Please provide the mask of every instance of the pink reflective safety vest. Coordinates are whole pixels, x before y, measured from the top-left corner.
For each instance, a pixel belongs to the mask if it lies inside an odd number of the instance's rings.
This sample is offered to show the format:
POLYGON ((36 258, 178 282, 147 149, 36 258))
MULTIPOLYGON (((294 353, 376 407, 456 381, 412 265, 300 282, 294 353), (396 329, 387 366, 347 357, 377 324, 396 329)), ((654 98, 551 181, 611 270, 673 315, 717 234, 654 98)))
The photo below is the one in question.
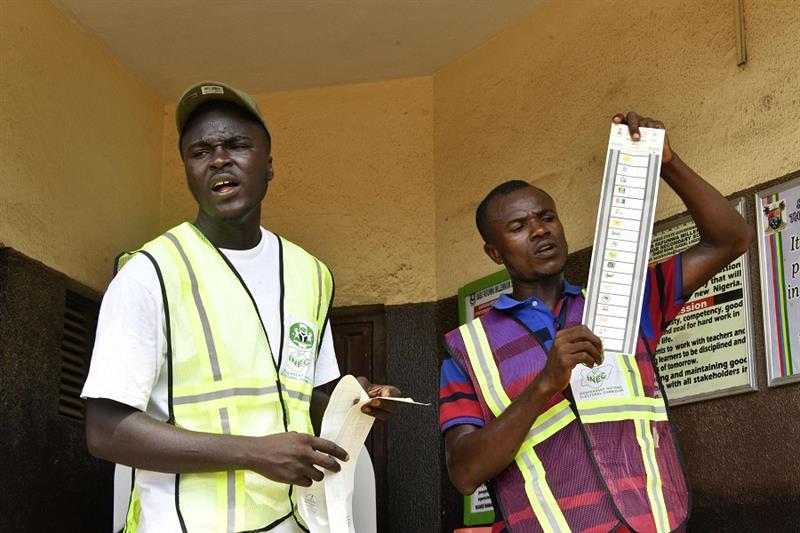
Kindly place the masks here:
MULTIPOLYGON (((654 348, 640 335, 636 354, 626 357, 625 363, 630 395, 591 403, 588 407, 577 407, 563 392, 553 396, 530 430, 513 463, 490 483, 494 499, 511 533, 554 531, 608 532, 622 523, 634 532, 666 532, 682 530, 687 518, 690 504, 688 484, 673 429, 669 421, 663 392, 651 354, 654 348)), ((527 327, 503 312, 494 309, 444 336, 447 349, 470 377, 487 423, 501 414, 514 399, 507 391, 512 380, 509 375, 526 375, 527 384, 543 369, 547 357, 546 350, 527 327)), ((564 327, 580 325, 583 309, 583 297, 570 297, 564 327)))

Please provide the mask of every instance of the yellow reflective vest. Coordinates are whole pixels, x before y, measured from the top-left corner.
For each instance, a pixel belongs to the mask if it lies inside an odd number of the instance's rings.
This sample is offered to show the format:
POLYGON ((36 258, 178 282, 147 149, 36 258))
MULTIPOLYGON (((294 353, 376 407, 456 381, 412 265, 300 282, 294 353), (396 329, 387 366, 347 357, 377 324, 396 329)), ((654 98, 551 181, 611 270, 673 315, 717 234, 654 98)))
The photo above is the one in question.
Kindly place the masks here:
MULTIPOLYGON (((623 395, 574 403, 561 392, 554 395, 534 422, 511 464, 491 482, 507 528, 512 533, 591 531, 613 530, 621 522, 632 532, 663 533, 680 530, 685 526, 690 505, 688 484, 648 341, 642 333, 636 354, 605 354, 617 358, 627 386, 623 395)), ((498 417, 511 405, 513 400, 501 376, 513 366, 531 377, 539 372, 547 359, 546 348, 527 327, 505 313, 492 310, 448 333, 444 340, 448 352, 467 373, 474 387, 486 422, 498 417)), ((579 324, 583 310, 583 298, 574 297, 566 315, 565 327, 579 324)), ((607 371, 601 366, 585 374, 607 371)))
MULTIPOLYGON (((156 269, 161 286, 166 324, 169 421, 173 425, 198 432, 252 436, 262 436, 288 431, 313 433, 309 412, 314 380, 314 369, 333 296, 333 280, 328 267, 296 245, 279 236, 281 337, 276 345, 271 345, 254 299, 231 263, 194 225, 184 222, 137 250, 117 258, 117 271, 136 252, 146 256, 156 269)), ((255 530, 266 530, 291 517, 299 521, 292 487, 247 470, 175 475, 175 506, 183 532, 226 533, 255 530)), ((125 532, 137 532, 140 512, 138 491, 134 487, 125 532)))

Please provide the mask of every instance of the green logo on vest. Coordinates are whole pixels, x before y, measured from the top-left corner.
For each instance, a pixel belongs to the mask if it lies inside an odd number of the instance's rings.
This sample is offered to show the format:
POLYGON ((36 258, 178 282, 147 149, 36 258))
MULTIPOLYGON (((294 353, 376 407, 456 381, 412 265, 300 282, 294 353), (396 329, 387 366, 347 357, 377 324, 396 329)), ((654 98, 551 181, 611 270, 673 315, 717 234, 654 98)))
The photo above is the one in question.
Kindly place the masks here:
POLYGON ((289 336, 290 340, 298 347, 308 349, 312 347, 314 342, 314 332, 311 327, 301 322, 297 322, 290 327, 289 336))
POLYGON ((310 364, 310 358, 311 352, 307 350, 289 350, 288 354, 288 358, 291 364, 298 368, 302 368, 310 364))
POLYGON ((599 371, 600 372, 592 372, 587 375, 587 380, 593 383, 597 384, 605 380, 608 376, 603 372, 599 371))
POLYGON ((586 370, 582 373, 584 378, 592 388, 602 385, 603 382, 610 378, 614 368, 609 365, 604 365, 599 367, 595 367, 591 369, 586 370))

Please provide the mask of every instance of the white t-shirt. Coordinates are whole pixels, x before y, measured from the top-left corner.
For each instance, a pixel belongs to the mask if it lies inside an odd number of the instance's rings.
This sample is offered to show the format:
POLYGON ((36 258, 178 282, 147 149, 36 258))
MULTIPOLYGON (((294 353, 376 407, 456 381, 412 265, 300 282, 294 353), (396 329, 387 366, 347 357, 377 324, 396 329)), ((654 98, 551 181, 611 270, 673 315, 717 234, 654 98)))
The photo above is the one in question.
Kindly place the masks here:
MULTIPOLYGON (((105 398, 136 408, 161 421, 168 420, 166 352, 166 327, 160 283, 151 262, 141 254, 136 254, 120 271, 111 282, 102 302, 90 370, 82 394, 83 398, 105 398)), ((248 250, 221 250, 238 272, 254 298, 272 346, 279 346, 280 330, 278 241, 275 235, 262 228, 262 238, 256 247, 248 250)), ((142 514, 139 532, 146 533, 180 531, 174 504, 174 475, 141 470, 137 470, 135 479, 140 491, 142 514)), ((315 386, 324 385, 340 376, 329 323, 322 337, 322 343, 315 370, 315 386)), ((300 533, 294 521, 290 519, 271 531, 277 533, 300 533)), ((277 349, 273 355, 277 359, 277 349)))

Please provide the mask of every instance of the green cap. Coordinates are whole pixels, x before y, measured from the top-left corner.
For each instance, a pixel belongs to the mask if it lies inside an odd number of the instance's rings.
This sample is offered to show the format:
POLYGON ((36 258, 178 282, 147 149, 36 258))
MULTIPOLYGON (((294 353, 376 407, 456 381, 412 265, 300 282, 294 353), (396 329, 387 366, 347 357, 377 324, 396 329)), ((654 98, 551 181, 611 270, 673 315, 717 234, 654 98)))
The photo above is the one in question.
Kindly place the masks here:
POLYGON ((176 125, 180 137, 187 121, 193 111, 206 102, 214 100, 222 100, 230 102, 243 108, 255 116, 264 127, 269 137, 269 131, 255 100, 248 94, 223 83, 212 81, 203 81, 195 84, 185 91, 178 101, 176 112, 176 125))

